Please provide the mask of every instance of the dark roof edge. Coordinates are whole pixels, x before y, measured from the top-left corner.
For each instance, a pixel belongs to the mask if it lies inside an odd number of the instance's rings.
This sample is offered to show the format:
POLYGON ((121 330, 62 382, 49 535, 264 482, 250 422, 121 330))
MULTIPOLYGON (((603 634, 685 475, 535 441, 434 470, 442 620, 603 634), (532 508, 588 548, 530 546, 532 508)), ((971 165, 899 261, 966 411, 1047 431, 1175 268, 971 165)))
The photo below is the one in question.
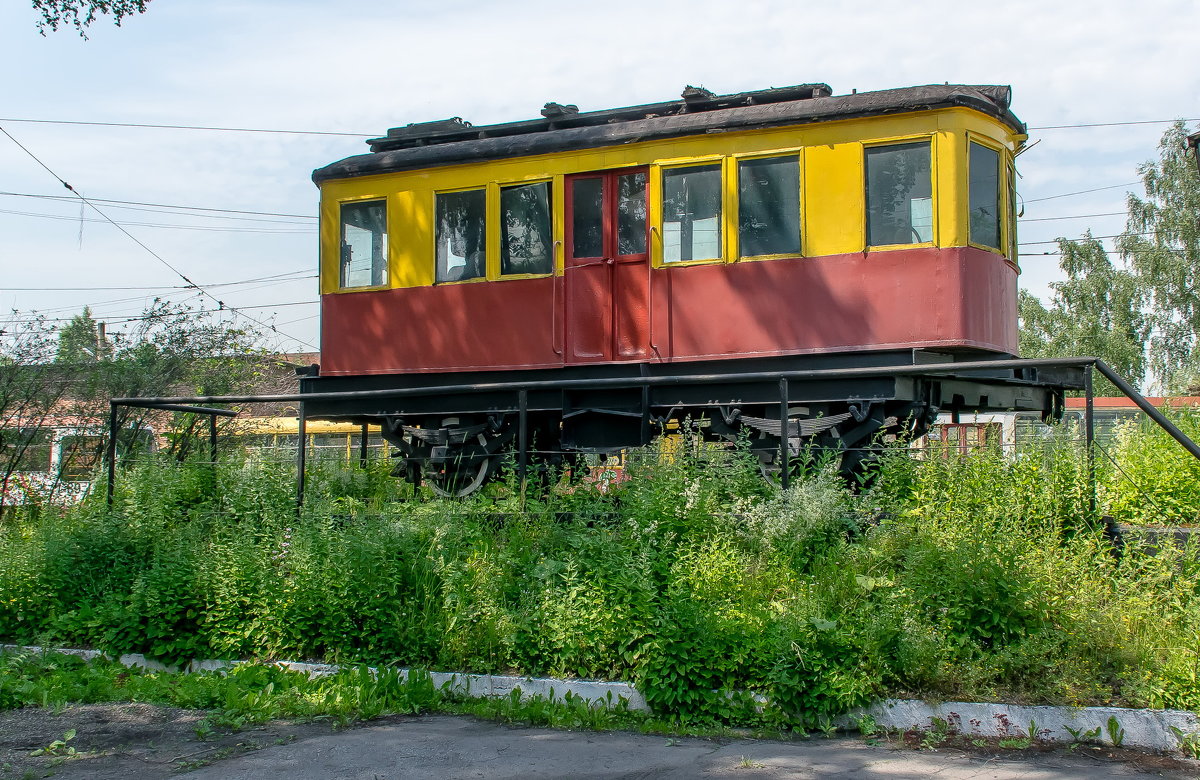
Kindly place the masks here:
POLYGON ((609 124, 547 130, 458 141, 356 155, 315 170, 312 176, 314 182, 443 166, 472 161, 480 161, 537 155, 724 131, 805 124, 836 119, 844 119, 954 107, 971 108, 999 120, 1018 133, 1026 133, 1026 127, 1009 109, 1011 90, 1008 86, 970 85, 927 85, 828 97, 820 97, 614 122, 609 124))

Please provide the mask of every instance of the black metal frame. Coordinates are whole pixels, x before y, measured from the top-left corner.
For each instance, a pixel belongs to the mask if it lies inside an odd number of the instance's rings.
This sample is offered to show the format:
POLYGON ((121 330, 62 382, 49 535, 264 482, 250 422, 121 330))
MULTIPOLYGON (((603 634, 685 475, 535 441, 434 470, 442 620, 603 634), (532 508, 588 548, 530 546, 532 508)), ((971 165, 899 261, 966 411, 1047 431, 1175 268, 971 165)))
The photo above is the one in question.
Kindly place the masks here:
MULTIPOLYGON (((1086 397, 1085 433, 1088 456, 1088 471, 1093 484, 1091 507, 1095 507, 1092 371, 1098 371, 1195 457, 1200 459, 1200 447, 1103 361, 1093 357, 1002 359, 904 365, 820 368, 801 370, 599 377, 508 381, 284 394, 180 397, 113 398, 110 402, 110 426, 107 457, 107 500, 112 505, 115 479, 117 407, 126 406, 211 415, 210 425, 211 449, 216 456, 216 416, 236 416, 239 412, 206 404, 299 403, 299 443, 297 455, 297 509, 303 504, 305 483, 306 435, 309 402, 380 400, 485 393, 515 394, 515 404, 505 410, 517 412, 518 477, 523 485, 527 476, 529 448, 528 424, 531 391, 597 390, 607 388, 640 389, 643 405, 649 407, 649 388, 719 384, 727 386, 777 384, 781 421, 787 420, 792 383, 800 384, 857 379, 932 376, 964 382, 986 383, 1013 379, 1017 371, 1046 372, 1054 380, 1020 379, 1023 385, 1061 392, 1066 387, 1084 389, 1086 397)), ((781 486, 786 489, 789 477, 788 435, 780 435, 781 486)), ((365 463, 365 423, 362 454, 365 463)))

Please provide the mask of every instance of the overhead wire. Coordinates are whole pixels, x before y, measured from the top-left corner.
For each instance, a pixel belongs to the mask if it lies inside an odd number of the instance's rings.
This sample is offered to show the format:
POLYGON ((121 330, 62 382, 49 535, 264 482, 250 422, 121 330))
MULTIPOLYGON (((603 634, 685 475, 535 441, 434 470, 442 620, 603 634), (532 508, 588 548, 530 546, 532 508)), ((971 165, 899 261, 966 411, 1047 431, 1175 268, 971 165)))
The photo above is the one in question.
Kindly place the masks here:
MULTIPOLYGON (((233 214, 291 218, 309 220, 315 220, 319 218, 314 215, 305 215, 275 212, 268 212, 248 210, 166 204, 147 202, 110 199, 90 198, 93 202, 110 204, 118 208, 128 208, 132 210, 144 210, 131 208, 135 206, 155 207, 174 210, 160 213, 175 213, 179 211, 196 211, 211 212, 219 214, 233 214)), ((0 191, 0 195, 7 196, 73 202, 75 200, 67 196, 0 191)), ((229 219, 236 219, 236 217, 218 217, 229 219)))
POLYGON ((243 317, 260 327, 267 329, 281 336, 286 336, 303 345, 316 349, 314 345, 296 337, 281 333, 275 326, 257 319, 239 311, 236 307, 229 307, 214 295, 193 282, 188 276, 123 227, 114 221, 102 210, 75 189, 7 131, 4 127, 0 126, 0 131, 39 165, 90 208, 123 233, 131 240, 162 264, 173 272, 191 287, 197 289, 200 294, 209 298, 218 304, 219 310, 226 310, 243 317))
MULTIPOLYGON (((40 292, 55 291, 112 291, 135 290, 153 291, 162 290, 191 289, 185 285, 176 285, 172 286, 110 286, 98 287, 94 286, 78 287, 4 287, 8 291, 36 291, 40 292)), ((282 282, 299 281, 317 278, 316 274, 310 273, 308 269, 304 269, 269 276, 231 282, 225 282, 205 284, 207 288, 225 287, 256 283, 265 281, 278 280, 282 282), (283 277, 302 273, 308 275, 291 279, 283 279, 283 277)))
POLYGON ((123 225, 163 229, 189 230, 211 232, 249 233, 270 234, 311 234, 316 232, 315 228, 282 229, 241 227, 231 227, 207 225, 187 225, 175 223, 166 224, 130 221, 123 220, 119 222, 109 219, 81 218, 77 216, 59 215, 0 209, 0 213, 61 221, 89 223, 110 223, 117 226, 123 225))
MULTIPOLYGON (((189 125, 72 120, 15 118, 0 118, 0 122, 8 122, 40 124, 135 128, 225 132, 241 132, 275 134, 368 138, 375 137, 379 133, 359 133, 339 131, 250 128, 201 125, 189 125)), ((1191 122, 1200 120, 1195 118, 1178 119, 1134 120, 1128 121, 1083 123, 1037 126, 1029 126, 1027 130, 1048 130, 1071 129, 1157 124, 1170 124, 1178 121, 1191 122)))
POLYGON ((72 120, 31 119, 19 118, 0 118, 0 122, 10 122, 40 124, 73 125, 154 129, 232 132, 301 135, 333 136, 367 138, 375 137, 378 133, 370 134, 330 131, 250 128, 192 125, 183 125, 72 120))

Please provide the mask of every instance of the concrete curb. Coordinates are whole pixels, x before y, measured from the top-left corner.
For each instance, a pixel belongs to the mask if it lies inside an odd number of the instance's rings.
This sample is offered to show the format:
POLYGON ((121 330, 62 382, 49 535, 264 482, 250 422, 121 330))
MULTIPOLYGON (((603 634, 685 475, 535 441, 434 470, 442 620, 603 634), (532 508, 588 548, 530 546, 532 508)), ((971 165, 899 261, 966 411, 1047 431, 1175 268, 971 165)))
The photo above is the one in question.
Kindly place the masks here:
MULTIPOLYGON (((1027 738, 1046 743, 1069 743, 1078 741, 1069 728, 1081 736, 1093 731, 1087 741, 1166 752, 1178 751, 1181 743, 1171 727, 1200 739, 1200 718, 1188 711, 1135 709, 1101 707, 1030 706, 1000 703, 947 702, 934 705, 920 700, 886 699, 856 710, 836 720, 838 727, 855 731, 866 717, 871 719, 877 728, 990 737, 1027 738)), ((518 690, 521 701, 539 697, 550 701, 563 702, 568 694, 593 706, 615 706, 623 700, 630 711, 650 712, 644 696, 629 683, 439 672, 429 672, 435 686, 469 698, 503 698, 518 690)), ((0 643, 0 653, 12 651, 64 653, 88 660, 109 656, 102 651, 35 647, 0 643)), ((339 665, 280 661, 274 665, 316 677, 337 673, 339 665)), ((181 671, 137 654, 124 654, 115 659, 127 667, 169 672, 181 671)), ((187 673, 227 670, 251 661, 191 661, 182 671, 187 673)), ((411 670, 399 669, 406 678, 411 670)))
POLYGON ((1176 727, 1184 734, 1200 734, 1200 721, 1194 713, 1176 710, 1157 710, 1104 707, 1027 706, 1014 704, 951 702, 932 704, 917 700, 890 699, 877 702, 840 719, 839 725, 855 727, 863 716, 872 717, 877 727, 906 731, 937 732, 989 737, 1029 738, 1039 742, 1068 743, 1079 741, 1069 730, 1074 730, 1084 741, 1174 753, 1180 749, 1180 741, 1171 728, 1176 727))

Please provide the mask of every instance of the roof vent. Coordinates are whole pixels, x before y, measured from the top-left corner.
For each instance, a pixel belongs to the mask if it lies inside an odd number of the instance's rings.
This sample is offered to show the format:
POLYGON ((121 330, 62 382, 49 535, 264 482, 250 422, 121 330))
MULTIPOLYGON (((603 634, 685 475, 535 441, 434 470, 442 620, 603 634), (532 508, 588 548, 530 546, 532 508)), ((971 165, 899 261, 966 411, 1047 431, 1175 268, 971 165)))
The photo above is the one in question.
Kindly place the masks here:
POLYGON ((683 100, 687 103, 709 101, 714 99, 718 96, 713 92, 703 87, 696 87, 688 84, 681 93, 683 100))
POLYGON ((579 114, 578 106, 573 104, 562 105, 555 102, 547 102, 540 112, 543 117, 548 118, 554 118, 566 115, 579 114))

